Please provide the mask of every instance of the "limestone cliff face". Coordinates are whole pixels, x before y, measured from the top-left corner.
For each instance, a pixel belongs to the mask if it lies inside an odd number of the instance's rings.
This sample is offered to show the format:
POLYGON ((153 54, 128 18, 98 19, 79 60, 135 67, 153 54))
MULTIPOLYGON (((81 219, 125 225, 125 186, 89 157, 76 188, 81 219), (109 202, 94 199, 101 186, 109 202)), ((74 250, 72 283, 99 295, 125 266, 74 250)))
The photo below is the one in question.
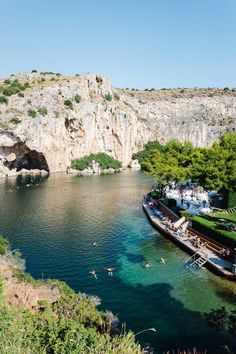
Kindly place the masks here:
POLYGON ((7 98, 9 102, 0 104, 0 171, 2 175, 15 173, 23 168, 45 169, 51 172, 64 171, 70 164, 71 159, 98 152, 105 152, 122 161, 125 167, 130 163, 132 154, 142 148, 147 141, 159 139, 162 143, 172 138, 191 141, 198 146, 208 146, 219 137, 222 132, 234 130, 236 117, 236 97, 233 91, 222 94, 219 90, 210 95, 197 93, 173 95, 163 92, 130 91, 114 89, 105 77, 97 75, 84 75, 73 77, 64 77, 51 74, 25 73, 9 78, 13 80, 17 79, 21 82, 29 81, 30 87, 24 91, 24 98, 15 94, 7 98), (70 100, 73 105, 69 108, 65 105, 65 100, 70 100), (29 115, 32 110, 38 113, 34 119, 29 115), (76 94, 81 97, 80 103, 75 100, 76 94))

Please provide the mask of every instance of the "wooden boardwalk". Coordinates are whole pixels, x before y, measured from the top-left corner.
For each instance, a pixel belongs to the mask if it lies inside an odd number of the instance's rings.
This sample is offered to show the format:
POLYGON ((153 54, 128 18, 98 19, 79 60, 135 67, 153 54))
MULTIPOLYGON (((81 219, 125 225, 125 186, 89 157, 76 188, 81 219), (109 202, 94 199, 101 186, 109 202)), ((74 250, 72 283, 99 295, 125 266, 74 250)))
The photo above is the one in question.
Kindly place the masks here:
MULTIPOLYGON (((164 224, 159 217, 155 215, 153 208, 150 208, 149 204, 144 201, 143 204, 143 208, 147 215, 152 225, 163 234, 169 238, 177 244, 183 249, 187 251, 190 255, 194 255, 194 259, 203 258, 207 261, 204 264, 207 268, 216 273, 220 275, 228 278, 235 281, 236 277, 232 272, 233 264, 229 259, 226 259, 218 254, 213 248, 214 247, 206 248, 207 247, 199 248, 195 247, 191 241, 191 238, 195 236, 199 238, 199 233, 194 234, 194 230, 192 228, 190 237, 182 236, 178 236, 174 230, 172 230, 164 224)), ((166 208, 164 215, 170 217, 174 221, 178 220, 177 215, 173 213, 170 209, 166 208)))

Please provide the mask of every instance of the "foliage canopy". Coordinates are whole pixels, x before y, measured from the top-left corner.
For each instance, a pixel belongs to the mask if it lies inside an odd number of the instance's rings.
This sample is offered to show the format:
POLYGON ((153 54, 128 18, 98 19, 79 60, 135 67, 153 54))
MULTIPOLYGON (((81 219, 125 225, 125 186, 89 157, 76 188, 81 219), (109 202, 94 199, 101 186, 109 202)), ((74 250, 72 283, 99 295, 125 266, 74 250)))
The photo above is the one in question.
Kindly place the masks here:
POLYGON ((122 166, 121 162, 108 155, 105 153, 99 153, 97 154, 91 154, 79 159, 75 159, 71 161, 71 167, 78 170, 83 170, 89 167, 90 167, 91 164, 93 160, 98 163, 99 163, 101 169, 106 169, 110 168, 117 169, 121 168, 122 166))
POLYGON ((133 158, 137 158, 142 165, 142 169, 148 174, 154 175, 157 179, 158 183, 166 184, 172 181, 178 183, 190 178, 195 182, 199 182, 204 188, 217 190, 221 189, 232 190, 236 190, 236 133, 225 133, 221 138, 219 142, 215 142, 211 148, 194 148, 190 142, 186 142, 182 143, 175 139, 170 141, 164 145, 156 145, 152 143, 147 144, 144 150, 138 153, 133 155, 133 158))

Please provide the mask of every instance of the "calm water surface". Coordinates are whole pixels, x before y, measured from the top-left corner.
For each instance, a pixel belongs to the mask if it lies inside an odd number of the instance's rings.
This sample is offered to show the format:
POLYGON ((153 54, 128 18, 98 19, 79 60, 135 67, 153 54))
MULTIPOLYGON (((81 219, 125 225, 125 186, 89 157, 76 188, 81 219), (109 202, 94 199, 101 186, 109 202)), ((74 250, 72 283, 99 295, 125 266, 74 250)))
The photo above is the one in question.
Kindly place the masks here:
POLYGON ((226 343, 233 346, 236 353, 236 345, 231 336, 208 329, 202 316, 204 312, 223 305, 229 308, 235 308, 236 300, 235 296, 236 288, 235 284, 215 276, 206 270, 194 273, 184 268, 184 262, 188 256, 151 227, 141 207, 141 196, 148 191, 153 180, 139 172, 126 171, 119 174, 102 176, 82 177, 74 177, 61 174, 53 175, 40 181, 38 177, 31 177, 3 180, 0 184, 0 232, 9 239, 12 248, 19 248, 26 260, 27 271, 37 278, 55 278, 65 281, 75 290, 98 295, 102 300, 101 309, 109 309, 119 316, 121 322, 126 322, 127 328, 137 332, 153 326, 158 330, 156 334, 152 332, 140 334, 136 337, 143 343, 148 342, 154 347, 157 354, 165 350, 194 347, 201 349, 208 349, 208 353, 215 354, 219 345, 226 343), (104 267, 116 266, 113 277, 108 277, 104 267), (97 271, 98 279, 93 278, 88 272, 93 269, 97 271), (152 267, 146 270, 143 265, 148 260, 152 267), (167 261, 165 265, 158 263, 161 257, 167 261), (26 183, 31 183, 31 187, 26 187, 26 183), (95 241, 97 246, 91 245, 95 241))

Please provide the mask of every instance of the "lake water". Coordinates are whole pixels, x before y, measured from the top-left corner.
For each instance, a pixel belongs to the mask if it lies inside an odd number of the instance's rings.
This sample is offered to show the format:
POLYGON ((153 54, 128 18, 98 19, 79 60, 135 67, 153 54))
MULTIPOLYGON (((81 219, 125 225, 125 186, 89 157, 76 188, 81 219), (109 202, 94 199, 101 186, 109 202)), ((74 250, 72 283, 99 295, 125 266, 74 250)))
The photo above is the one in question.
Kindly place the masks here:
POLYGON ((63 174, 55 174, 41 180, 37 177, 27 177, 0 181, 0 233, 8 238, 13 249, 19 248, 25 259, 27 271, 37 278, 55 278, 65 281, 75 290, 97 295, 102 299, 101 309, 108 309, 119 316, 121 323, 126 323, 127 330, 132 329, 135 333, 154 326, 158 333, 148 332, 136 336, 142 343, 149 342, 157 354, 165 350, 188 348, 208 349, 208 353, 215 354, 219 345, 226 343, 233 346, 236 353, 236 345, 231 336, 209 329, 201 315, 213 308, 217 308, 223 305, 231 309, 236 307, 236 284, 217 277, 205 269, 194 273, 184 267, 184 260, 189 256, 152 228, 143 212, 141 203, 142 197, 149 189, 154 180, 138 172, 125 171, 119 174, 85 177, 76 177, 63 174), (105 268, 110 266, 115 267, 113 277, 109 277, 105 268), (97 270, 97 280, 89 274, 92 269, 97 270), (143 268, 146 260, 152 265, 150 269, 143 268), (159 264, 160 258, 165 258, 166 264, 159 264), (29 188, 25 185, 29 183, 33 184, 29 188), (97 245, 93 247, 94 240, 97 245))

